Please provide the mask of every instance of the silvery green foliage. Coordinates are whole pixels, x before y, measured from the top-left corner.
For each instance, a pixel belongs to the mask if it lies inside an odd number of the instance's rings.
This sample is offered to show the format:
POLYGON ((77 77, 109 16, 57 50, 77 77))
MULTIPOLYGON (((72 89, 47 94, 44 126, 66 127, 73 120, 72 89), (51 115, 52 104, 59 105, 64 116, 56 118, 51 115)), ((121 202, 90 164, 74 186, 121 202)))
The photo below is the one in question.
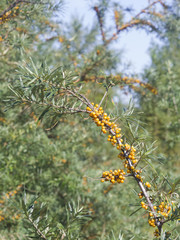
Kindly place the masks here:
POLYGON ((71 240, 75 239, 79 239, 81 236, 81 229, 90 219, 89 215, 83 208, 79 206, 79 203, 75 204, 73 201, 68 203, 66 209, 66 217, 67 215, 66 224, 63 225, 61 222, 54 221, 54 219, 48 216, 48 209, 46 204, 41 202, 38 197, 33 199, 27 203, 26 195, 25 193, 23 198, 22 203, 23 214, 25 215, 24 220, 24 225, 26 229, 27 238, 30 239, 45 239, 43 240, 67 239, 71 240))

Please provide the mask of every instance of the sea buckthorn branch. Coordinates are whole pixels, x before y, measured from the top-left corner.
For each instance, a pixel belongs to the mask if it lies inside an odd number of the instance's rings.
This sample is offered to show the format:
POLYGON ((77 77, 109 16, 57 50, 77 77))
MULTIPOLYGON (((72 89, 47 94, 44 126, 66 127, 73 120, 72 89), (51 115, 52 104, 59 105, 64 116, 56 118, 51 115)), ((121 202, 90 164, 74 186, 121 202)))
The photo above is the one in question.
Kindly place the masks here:
MULTIPOLYGON (((92 106, 89 100, 83 95, 78 92, 78 87, 77 90, 73 89, 69 89, 65 87, 60 86, 55 84, 49 83, 50 87, 49 89, 45 88, 44 87, 44 91, 51 90, 51 86, 56 87, 56 91, 55 98, 57 98, 60 96, 65 96, 69 97, 69 101, 70 103, 70 98, 73 97, 78 100, 80 104, 79 104, 78 108, 75 108, 76 103, 75 102, 71 108, 69 104, 67 104, 67 105, 63 103, 61 105, 53 103, 39 99, 33 98, 30 96, 22 96, 11 88, 11 86, 8 87, 19 97, 19 98, 17 102, 18 103, 22 102, 24 104, 34 104, 38 106, 42 106, 47 107, 53 109, 58 112, 60 112, 64 114, 73 114, 78 113, 85 112, 87 111, 81 108, 83 104, 87 106, 92 107, 92 106)), ((46 80, 43 80, 43 82, 46 82, 46 80)))
MULTIPOLYGON (((98 80, 103 81, 105 79, 114 80, 115 85, 119 83, 125 82, 123 83, 127 84, 130 87, 134 89, 134 87, 136 91, 137 90, 134 85, 131 84, 139 84, 141 87, 146 88, 156 95, 157 93, 157 89, 150 85, 150 84, 142 82, 140 79, 135 78, 126 76, 116 75, 110 75, 108 76, 88 76, 84 78, 84 81, 88 82, 89 81, 93 81, 93 82, 98 80)), ((76 80, 79 81, 80 81, 80 79, 76 80)))
POLYGON ((155 26, 149 21, 141 19, 132 19, 131 21, 124 24, 120 27, 118 29, 116 33, 114 33, 112 37, 107 40, 106 41, 105 45, 109 44, 111 41, 116 40, 118 36, 120 33, 121 32, 124 30, 134 27, 136 25, 145 25, 150 26, 153 30, 157 30, 155 26))
POLYGON ((42 239, 47 240, 48 240, 45 235, 44 235, 42 231, 40 231, 40 230, 36 224, 30 216, 29 214, 26 214, 26 216, 29 221, 33 226, 35 229, 37 233, 42 239))
POLYGON ((94 107, 87 107, 86 109, 90 116, 96 124, 97 126, 101 126, 101 131, 105 134, 109 132, 108 140, 114 147, 116 146, 118 150, 120 150, 118 157, 124 161, 124 166, 127 170, 128 176, 123 169, 112 170, 103 172, 101 179, 101 182, 110 181, 112 184, 117 183, 124 183, 125 177, 130 176, 134 178, 138 185, 141 191, 138 195, 140 199, 145 197, 146 203, 141 201, 141 207, 148 211, 149 208, 149 219, 148 221, 150 226, 159 228, 154 232, 155 236, 159 236, 161 234, 161 230, 164 223, 167 222, 166 217, 167 219, 172 207, 167 203, 161 202, 159 206, 155 206, 153 203, 153 199, 149 196, 148 192, 151 187, 151 185, 149 182, 143 183, 143 180, 140 174, 143 170, 137 170, 136 168, 138 161, 135 155, 136 149, 128 144, 124 144, 122 139, 121 130, 115 123, 110 121, 110 117, 105 113, 102 107, 97 104, 94 106, 94 103, 91 103, 94 107))
MULTIPOLYGON (((114 32, 112 36, 113 37, 111 37, 105 41, 105 45, 109 44, 111 41, 117 39, 117 38, 120 33, 120 32, 124 30, 140 24, 150 26, 153 30, 157 30, 155 26, 150 22, 146 20, 140 19, 136 19, 139 18, 142 13, 146 13, 146 11, 152 7, 152 6, 158 4, 156 3, 160 3, 163 8, 167 8, 167 7, 163 2, 162 0, 157 0, 148 5, 147 7, 143 9, 128 22, 124 24, 123 25, 118 27, 116 22, 118 15, 117 17, 117 13, 115 16, 116 30, 115 34, 114 32)), ((161 16, 162 18, 162 15, 161 16)))
POLYGON ((48 103, 40 102, 33 100, 29 100, 26 98, 27 99, 22 99, 22 102, 25 104, 36 104, 36 106, 40 106, 51 107, 57 110, 63 109, 62 110, 62 112, 66 114, 73 114, 82 112, 86 112, 86 110, 77 108, 76 110, 76 108, 72 108, 64 106, 65 105, 59 106, 61 105, 56 105, 48 103))
POLYGON ((10 5, 9 7, 0 13, 0 18, 1 18, 6 15, 6 13, 10 11, 11 10, 16 7, 16 4, 17 6, 20 2, 20 0, 17 0, 11 4, 10 5))

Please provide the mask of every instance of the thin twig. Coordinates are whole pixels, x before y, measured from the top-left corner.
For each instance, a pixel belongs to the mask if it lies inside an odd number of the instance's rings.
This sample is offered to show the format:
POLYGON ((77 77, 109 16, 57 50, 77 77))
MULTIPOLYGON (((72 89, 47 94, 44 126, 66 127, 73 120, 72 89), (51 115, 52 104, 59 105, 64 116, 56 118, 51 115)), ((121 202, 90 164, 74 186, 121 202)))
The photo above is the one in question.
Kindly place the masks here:
MULTIPOLYGON (((76 94, 78 93, 71 90, 64 88, 65 91, 69 93, 73 96, 80 100, 82 102, 86 105, 87 105, 87 102, 85 101, 81 98, 79 97, 81 96, 77 96, 81 94, 76 94)), ((63 88, 62 87, 62 89, 63 89, 63 88)))
POLYGON ((161 3, 162 5, 162 1, 160 0, 158 0, 153 2, 145 8, 141 10, 138 14, 133 17, 134 19, 139 17, 141 14, 146 12, 146 10, 147 10, 153 6, 154 5, 158 3, 161 3))
POLYGON ((33 226, 36 230, 37 233, 42 239, 47 240, 48 240, 43 233, 39 230, 37 226, 29 216, 27 216, 29 221, 31 222, 33 226))
POLYGON ((143 20, 140 20, 139 18, 139 22, 133 22, 133 18, 134 20, 136 19, 143 13, 148 9, 154 5, 158 3, 159 3, 164 7, 168 7, 164 4, 163 4, 161 0, 156 0, 158 1, 155 1, 149 5, 145 8, 141 10, 138 14, 133 17, 132 20, 126 23, 119 28, 118 29, 115 34, 114 32, 112 36, 113 37, 110 37, 107 41, 106 39, 105 45, 109 44, 111 41, 117 39, 118 36, 120 32, 130 27, 134 27, 132 26, 137 25, 141 23, 142 24, 150 26, 151 28, 156 30, 155 26, 151 23, 147 21, 143 20))
POLYGON ((85 113, 88 111, 81 109, 70 108, 68 107, 55 105, 47 103, 42 103, 35 101, 26 99, 22 99, 23 102, 25 103, 29 103, 33 104, 34 103, 38 105, 43 106, 55 108, 59 110, 62 109, 69 110, 62 113, 64 113, 65 114, 69 114, 76 113, 85 112, 85 113))
POLYGON ((87 98, 83 95, 79 93, 78 94, 76 90, 72 90, 74 91, 67 89, 63 89, 66 91, 73 95, 73 96, 77 98, 86 105, 92 108, 93 106, 87 98))
POLYGON ((157 30, 155 26, 150 22, 145 20, 140 20, 138 21, 131 21, 123 25, 118 29, 117 33, 114 33, 112 37, 108 39, 105 43, 105 45, 109 44, 111 41, 117 39, 118 36, 120 32, 132 27, 136 25, 137 25, 141 24, 150 26, 153 30, 157 30))
POLYGON ((107 89, 104 94, 104 95, 101 100, 99 104, 98 109, 99 109, 106 96, 108 92, 108 89, 107 89))
POLYGON ((102 37, 104 44, 106 41, 105 34, 103 28, 103 21, 101 16, 101 12, 100 12, 98 7, 96 5, 93 9, 95 10, 98 20, 100 27, 100 29, 102 37))

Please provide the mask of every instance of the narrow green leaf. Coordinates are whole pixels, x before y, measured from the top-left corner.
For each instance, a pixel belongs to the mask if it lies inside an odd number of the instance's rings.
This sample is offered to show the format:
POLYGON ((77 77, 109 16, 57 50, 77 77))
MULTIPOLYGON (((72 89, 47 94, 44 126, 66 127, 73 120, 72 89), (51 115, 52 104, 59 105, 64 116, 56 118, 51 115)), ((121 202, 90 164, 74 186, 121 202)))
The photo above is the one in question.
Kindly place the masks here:
POLYGON ((133 212, 128 216, 131 216, 135 214, 135 213, 142 209, 141 207, 139 208, 133 212))
POLYGON ((147 163, 152 169, 156 174, 158 174, 156 170, 150 162, 145 159, 142 158, 141 160, 147 163))
POLYGON ((41 114, 38 119, 39 120, 41 120, 48 111, 49 111, 50 107, 49 105, 41 114))
POLYGON ((172 187, 169 193, 173 193, 174 192, 177 185, 180 184, 180 177, 176 179, 176 180, 172 185, 172 187))

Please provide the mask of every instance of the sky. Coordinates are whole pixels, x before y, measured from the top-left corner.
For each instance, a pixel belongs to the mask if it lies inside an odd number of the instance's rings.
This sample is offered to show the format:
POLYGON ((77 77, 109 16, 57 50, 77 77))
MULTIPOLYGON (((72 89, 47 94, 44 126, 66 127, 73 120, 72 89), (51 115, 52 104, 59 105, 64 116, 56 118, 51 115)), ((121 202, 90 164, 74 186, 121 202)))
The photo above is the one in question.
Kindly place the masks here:
MULTIPOLYGON (((123 58, 124 64, 131 62, 131 71, 134 73, 141 73, 144 67, 149 65, 151 61, 149 55, 148 50, 152 42, 156 42, 161 43, 158 39, 155 34, 148 34, 143 30, 131 30, 129 31, 124 31, 118 39, 114 46, 118 49, 123 49, 124 53, 123 58)), ((85 25, 90 27, 93 23, 93 21, 96 17, 95 12, 89 7, 94 5, 98 1, 92 0, 66 0, 65 2, 64 11, 68 22, 71 18, 71 16, 75 16, 77 15, 81 18, 85 25)), ((148 0, 118 0, 123 7, 127 7, 132 6, 136 13, 137 13, 148 5, 148 0)), ((169 0, 165 0, 168 2, 169 0)))
MULTIPOLYGON (((140 79, 143 80, 140 75, 145 67, 151 65, 151 60, 149 52, 149 49, 152 43, 153 42, 161 44, 161 42, 156 35, 151 33, 149 34, 143 30, 130 29, 129 31, 125 31, 120 34, 117 41, 113 43, 113 48, 120 50, 122 49, 124 54, 120 57, 123 59, 122 64, 119 65, 119 71, 123 72, 123 65, 127 65, 130 63, 130 67, 126 73, 129 74, 138 74, 140 79)), ((69 22, 72 16, 77 16, 82 20, 84 25, 90 27, 92 26, 94 21, 97 17, 95 13, 91 8, 91 7, 96 5, 97 0, 65 0, 64 11, 65 15, 64 16, 65 21, 69 22)), ((124 8, 128 7, 132 7, 134 10, 134 15, 140 12, 143 8, 147 7, 150 0, 117 0, 124 8)), ((122 90, 119 90, 114 97, 114 101, 119 101, 118 99, 126 105, 128 105, 130 99, 133 98, 133 94, 129 93, 127 96, 122 90)), ((172 0, 164 0, 167 4, 172 2, 172 0)), ((139 103, 134 102, 136 106, 139 103)))

